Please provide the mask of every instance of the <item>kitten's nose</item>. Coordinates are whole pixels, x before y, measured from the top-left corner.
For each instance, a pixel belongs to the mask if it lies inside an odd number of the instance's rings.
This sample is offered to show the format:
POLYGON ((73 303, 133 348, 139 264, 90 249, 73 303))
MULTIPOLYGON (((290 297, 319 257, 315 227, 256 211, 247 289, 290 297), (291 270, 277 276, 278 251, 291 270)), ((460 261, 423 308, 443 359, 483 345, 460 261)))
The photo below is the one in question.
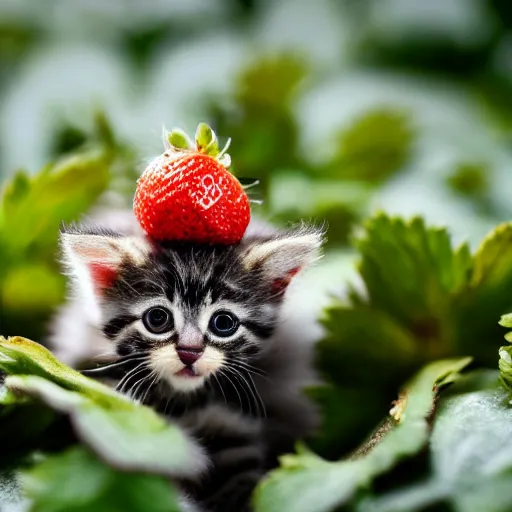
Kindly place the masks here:
POLYGON ((200 349, 189 349, 177 348, 176 350, 179 358, 184 365, 190 366, 196 362, 201 356, 204 350, 200 349))

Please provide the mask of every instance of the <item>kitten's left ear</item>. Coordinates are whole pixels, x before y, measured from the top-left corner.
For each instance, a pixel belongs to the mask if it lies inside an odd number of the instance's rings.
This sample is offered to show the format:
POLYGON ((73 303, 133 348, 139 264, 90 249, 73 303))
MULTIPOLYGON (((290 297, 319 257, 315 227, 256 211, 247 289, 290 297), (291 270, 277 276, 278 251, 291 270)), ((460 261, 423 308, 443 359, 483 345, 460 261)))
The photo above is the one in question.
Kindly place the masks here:
POLYGON ((288 232, 266 241, 249 242, 249 246, 242 255, 244 266, 249 270, 260 270, 266 278, 271 283, 272 291, 277 294, 284 293, 292 278, 300 271, 320 258, 320 249, 324 240, 324 230, 315 228, 302 228, 297 230, 288 232))
POLYGON ((150 244, 143 238, 131 236, 121 236, 111 233, 92 234, 75 231, 61 232, 61 243, 64 262, 82 290, 95 295, 99 295, 115 281, 120 266, 124 263, 130 263, 136 265, 140 265, 144 263, 150 250, 150 244))

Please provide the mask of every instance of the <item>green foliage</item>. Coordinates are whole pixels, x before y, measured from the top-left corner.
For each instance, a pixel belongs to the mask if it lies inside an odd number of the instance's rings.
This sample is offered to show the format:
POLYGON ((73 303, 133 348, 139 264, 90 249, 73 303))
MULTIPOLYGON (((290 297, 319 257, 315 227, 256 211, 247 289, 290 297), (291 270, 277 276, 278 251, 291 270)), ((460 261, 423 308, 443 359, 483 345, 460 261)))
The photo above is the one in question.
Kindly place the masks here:
POLYGON ((61 454, 48 458, 23 475, 22 484, 26 494, 33 504, 31 510, 35 512, 123 512, 128 510, 135 512, 179 512, 176 493, 165 478, 146 474, 121 472, 101 463, 95 456, 83 448, 73 448, 61 454))
POLYGON ((447 230, 426 227, 423 220, 416 218, 409 222, 380 214, 366 222, 365 230, 356 243, 361 256, 359 270, 365 291, 352 290, 348 301, 339 301, 328 308, 324 320, 326 336, 318 345, 318 361, 323 374, 333 387, 313 391, 325 408, 326 428, 314 445, 324 453, 340 455, 351 450, 382 416, 396 389, 423 365, 440 358, 471 355, 478 364, 494 367, 500 342, 499 328, 496 324, 496 313, 512 309, 512 299, 509 293, 512 282, 512 259, 504 256, 510 251, 512 231, 510 224, 501 225, 485 239, 472 257, 467 244, 453 248, 447 230), (332 434, 332 422, 344 436, 332 434), (342 406, 345 411, 342 417, 338 412, 342 406))
POLYGON ((29 326, 26 334, 39 334, 37 319, 43 320, 64 297, 64 280, 58 271, 56 260, 58 229, 61 223, 75 220, 94 203, 107 186, 109 177, 108 162, 103 154, 97 151, 81 156, 71 157, 53 166, 49 166, 40 173, 32 177, 20 172, 5 187, 0 206, 0 263, 2 270, 0 277, 0 309, 5 312, 7 325, 2 325, 4 333, 14 332, 23 315, 33 314, 34 324, 29 326))
POLYGON ((338 136, 336 153, 329 165, 329 173, 345 180, 357 180, 378 183, 383 181, 402 169, 410 157, 414 138, 414 134, 410 118, 406 113, 389 108, 381 108, 370 111, 354 121, 348 129, 340 132, 338 136))
MULTIPOLYGON (((47 349, 25 338, 0 339, 0 370, 6 371, 5 387, 0 387, 0 405, 0 439, 9 441, 9 445, 2 448, 3 455, 9 456, 16 452, 12 444, 18 448, 52 450, 41 438, 65 434, 69 443, 75 442, 68 429, 56 430, 63 417, 50 411, 65 415, 82 446, 45 458, 24 474, 21 480, 24 495, 31 500, 33 511, 140 511, 164 511, 179 510, 175 491, 166 477, 184 477, 197 472, 197 454, 183 432, 157 415, 150 409, 141 406, 101 384, 86 377, 57 361, 47 349), (47 405, 41 411, 40 403, 47 405)), ((18 480, 10 473, 0 477, 0 504, 9 502, 4 494, 11 499, 18 480)), ((3 465, 10 459, 2 458, 3 465)), ((60 443, 59 451, 65 447, 60 443)))
POLYGON ((265 187, 268 187, 268 180, 275 172, 295 166, 298 162, 298 124, 291 109, 292 102, 296 95, 297 89, 306 76, 308 68, 306 63, 293 55, 263 57, 239 73, 233 100, 239 114, 234 118, 228 110, 217 104, 212 104, 212 115, 215 120, 216 131, 220 134, 236 134, 236 143, 229 150, 238 176, 259 178, 265 187))
POLYGON ((483 510, 495 512, 506 512, 512 508, 512 451, 511 430, 512 410, 509 403, 509 393, 498 385, 495 373, 493 385, 463 393, 457 393, 457 383, 451 391, 451 395, 443 399, 437 412, 429 446, 431 462, 431 472, 419 482, 392 491, 377 498, 366 498, 354 509, 360 512, 406 512, 421 511, 434 506, 448 506, 463 512, 483 510))
MULTIPOLYGON (((423 9, 421 1, 318 2, 310 11, 306 2, 231 1, 216 8, 218 2, 186 2, 179 8, 164 2, 142 2, 139 9, 113 1, 108 10, 86 10, 78 1, 63 16, 39 16, 35 0, 25 0, 0 7, 0 96, 2 111, 0 158, 4 161, 38 161, 53 160, 38 175, 1 167, 0 222, 0 334, 18 334, 42 341, 47 320, 64 296, 64 282, 56 262, 59 223, 77 220, 96 204, 130 205, 136 179, 153 149, 155 122, 193 126, 205 118, 222 138, 232 137, 233 169, 238 176, 261 180, 249 193, 264 203, 253 212, 280 225, 305 219, 328 224, 327 258, 335 282, 352 253, 351 237, 355 232, 360 286, 348 287, 347 299, 333 299, 323 315, 324 338, 318 346, 317 363, 326 385, 307 390, 323 411, 322 434, 282 459, 282 466, 264 480, 254 499, 259 510, 349 510, 357 512, 447 510, 470 512, 511 510, 510 391, 512 387, 512 346, 503 347, 497 318, 512 310, 512 224, 500 224, 473 253, 467 244, 454 248, 449 232, 475 243, 487 227, 510 218, 509 180, 512 83, 505 54, 512 25, 511 2, 500 0, 453 2, 445 9, 423 9), (410 221, 379 215, 360 225, 375 205, 446 219, 447 229, 431 228, 419 217, 410 221), (134 147, 119 141, 103 114, 87 112, 87 103, 95 99, 110 112, 134 147), (457 367, 443 359, 473 357, 472 372, 460 378, 457 367), (445 364, 452 368, 456 383, 432 389, 445 364), (388 413, 399 389, 405 390, 392 409, 394 420, 388 413), (480 370, 496 367, 498 350, 500 374, 480 370), (33 125, 43 137, 34 145, 33 125), (95 116, 92 130, 83 127, 95 116)), ((181 430, 65 367, 35 345, 14 339, 0 342, 1 368, 12 374, 0 388, 0 509, 20 509, 19 499, 29 497, 34 511, 178 510, 175 492, 167 477, 179 474, 193 456, 181 430)), ((331 275, 320 274, 314 286, 325 287, 331 275)), ((500 324, 512 330, 512 317, 504 315, 500 324)))
POLYGON ((9 392, 37 399, 56 411, 67 415, 77 436, 92 450, 114 467, 125 470, 151 471, 168 476, 188 475, 197 463, 192 460, 193 452, 189 452, 187 438, 176 426, 172 426, 150 409, 141 406, 101 384, 84 376, 61 363, 44 347, 24 338, 11 338, 7 340, 0 338, 0 368, 6 372, 5 386, 9 392))
MULTIPOLYGON (((0 265, 2 269, 0 276, 0 308, 3 313, 2 334, 19 332, 21 324, 26 335, 40 336, 42 325, 53 310, 64 298, 65 284, 58 265, 57 248, 58 231, 61 224, 77 220, 95 204, 106 190, 121 190, 127 186, 123 183, 131 174, 130 162, 132 158, 131 152, 117 143, 104 116, 98 112, 96 117, 95 132, 89 139, 84 135, 85 142, 72 154, 64 155, 35 175, 20 171, 4 186, 0 196, 0 265), (32 318, 29 326, 25 321, 26 316, 32 318)), ((134 185, 134 179, 130 178, 130 190, 134 185)))
POLYGON ((400 459, 414 455, 424 446, 428 438, 428 425, 426 419, 432 410, 438 390, 444 383, 455 380, 459 373, 469 362, 468 359, 450 361, 441 361, 427 366, 403 389, 392 411, 392 418, 388 418, 365 444, 349 459, 337 462, 328 462, 309 452, 302 449, 298 454, 282 457, 281 468, 271 473, 260 485, 255 495, 256 510, 264 512, 282 511, 299 512, 321 512, 331 510, 349 502, 358 488, 365 487, 380 474, 391 469, 400 459))
POLYGON ((448 178, 447 183, 454 191, 464 196, 473 197, 477 197, 482 196, 488 192, 489 184, 488 168, 485 164, 467 163, 463 163, 458 166, 448 178))

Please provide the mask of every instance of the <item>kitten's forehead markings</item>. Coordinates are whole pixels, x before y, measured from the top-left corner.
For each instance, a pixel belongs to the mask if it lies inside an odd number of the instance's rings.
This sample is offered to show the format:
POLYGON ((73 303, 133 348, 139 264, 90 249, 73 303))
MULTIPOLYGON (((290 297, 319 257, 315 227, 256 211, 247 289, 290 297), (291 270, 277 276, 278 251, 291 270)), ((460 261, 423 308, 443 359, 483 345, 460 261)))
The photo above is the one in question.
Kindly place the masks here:
POLYGON ((212 297, 212 293, 210 289, 203 300, 203 306, 206 307, 210 306, 211 305, 213 300, 212 297))

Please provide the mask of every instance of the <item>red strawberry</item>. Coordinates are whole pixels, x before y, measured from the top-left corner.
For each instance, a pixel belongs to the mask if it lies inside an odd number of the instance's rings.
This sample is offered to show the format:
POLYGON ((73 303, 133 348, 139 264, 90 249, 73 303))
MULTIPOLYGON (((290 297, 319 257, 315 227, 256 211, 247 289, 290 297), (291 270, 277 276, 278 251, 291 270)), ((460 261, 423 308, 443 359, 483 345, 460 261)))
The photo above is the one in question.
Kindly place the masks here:
POLYGON ((234 244, 241 241, 250 219, 250 209, 249 200, 241 184, 227 169, 230 164, 230 156, 225 153, 230 143, 220 152, 215 134, 208 126, 202 123, 197 128, 195 146, 184 133, 178 130, 164 133, 165 152, 150 163, 137 182, 137 188, 134 200, 134 212, 143 229, 149 236, 158 240, 176 240, 216 244, 234 244))

